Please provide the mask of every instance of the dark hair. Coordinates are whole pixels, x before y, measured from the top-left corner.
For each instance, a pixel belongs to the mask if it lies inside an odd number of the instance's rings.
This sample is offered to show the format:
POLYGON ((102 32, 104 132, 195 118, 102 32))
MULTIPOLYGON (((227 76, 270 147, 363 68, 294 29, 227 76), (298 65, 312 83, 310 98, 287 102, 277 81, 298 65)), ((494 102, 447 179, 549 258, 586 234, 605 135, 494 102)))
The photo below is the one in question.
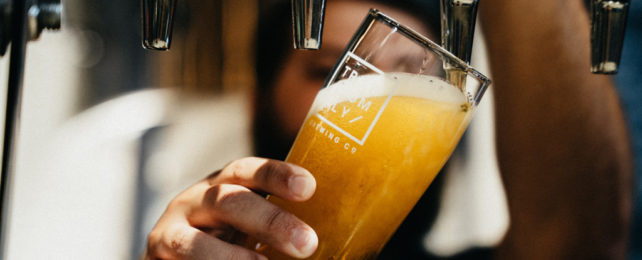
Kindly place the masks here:
POLYGON ((268 7, 260 7, 255 44, 255 58, 256 84, 254 94, 254 115, 252 128, 254 155, 262 157, 284 160, 293 141, 284 135, 285 131, 281 128, 275 111, 273 107, 273 95, 272 91, 275 81, 287 58, 291 53, 293 48, 292 42, 290 1, 280 1, 268 7))
MULTIPOLYGON (((272 1, 273 3, 260 7, 259 16, 255 41, 255 63, 257 82, 259 90, 270 90, 276 77, 289 53, 293 50, 292 38, 290 1, 272 1)), ((422 19, 430 31, 438 33, 440 31, 439 10, 439 0, 369 0, 369 2, 375 2, 390 6, 408 13, 414 16, 422 19)))
MULTIPOLYGON (((253 125, 254 151, 257 156, 279 159, 284 159, 293 141, 283 135, 283 130, 279 124, 272 104, 273 96, 273 89, 276 79, 289 56, 293 51, 290 1, 275 0, 260 7, 255 41, 255 63, 256 81, 254 115, 253 125)), ((421 19, 425 23, 429 30, 436 33, 440 31, 439 18, 439 0, 369 0, 369 2, 380 3, 401 10, 421 19)))
POLYGON ((288 55, 293 50, 292 38, 290 1, 280 1, 267 7, 260 7, 255 44, 255 66, 258 89, 258 91, 270 89, 274 82, 274 77, 276 77, 288 55))

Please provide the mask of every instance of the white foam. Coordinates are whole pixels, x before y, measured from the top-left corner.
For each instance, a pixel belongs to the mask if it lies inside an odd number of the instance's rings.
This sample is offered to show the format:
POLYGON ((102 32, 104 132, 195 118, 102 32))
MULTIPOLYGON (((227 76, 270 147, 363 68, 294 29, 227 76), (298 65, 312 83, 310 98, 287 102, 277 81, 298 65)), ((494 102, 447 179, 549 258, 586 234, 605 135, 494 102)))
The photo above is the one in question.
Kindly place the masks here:
POLYGON ((311 111, 317 111, 324 107, 355 99, 390 95, 415 97, 443 102, 462 103, 466 102, 465 95, 459 90, 450 84, 438 77, 405 73, 388 73, 384 74, 372 74, 359 76, 337 82, 321 90, 314 101, 311 111))

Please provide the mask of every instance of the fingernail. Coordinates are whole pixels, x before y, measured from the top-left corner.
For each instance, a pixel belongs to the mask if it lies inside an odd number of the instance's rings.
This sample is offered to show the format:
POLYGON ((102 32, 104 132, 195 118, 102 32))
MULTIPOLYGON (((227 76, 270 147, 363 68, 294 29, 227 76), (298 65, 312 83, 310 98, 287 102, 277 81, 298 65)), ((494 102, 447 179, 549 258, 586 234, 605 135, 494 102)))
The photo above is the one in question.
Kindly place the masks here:
POLYGON ((293 232, 291 238, 291 242, 298 251, 305 257, 311 255, 316 249, 318 243, 318 239, 315 233, 307 229, 301 228, 296 228, 293 232))
POLYGON ((292 193, 296 196, 302 198, 307 198, 311 196, 311 193, 313 193, 315 184, 314 181, 309 178, 302 176, 294 176, 292 177, 291 177, 288 183, 289 188, 292 193))

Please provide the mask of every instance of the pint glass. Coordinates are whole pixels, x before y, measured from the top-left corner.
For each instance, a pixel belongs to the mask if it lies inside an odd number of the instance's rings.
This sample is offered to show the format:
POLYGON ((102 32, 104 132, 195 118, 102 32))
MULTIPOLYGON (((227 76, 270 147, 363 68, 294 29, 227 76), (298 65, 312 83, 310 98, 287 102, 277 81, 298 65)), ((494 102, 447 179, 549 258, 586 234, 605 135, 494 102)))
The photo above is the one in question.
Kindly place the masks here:
MULTIPOLYGON (((302 203, 285 201, 276 197, 268 197, 271 202, 294 214, 307 223, 317 232, 319 239, 318 250, 308 259, 372 259, 376 256, 427 188, 448 158, 465 129, 490 80, 433 42, 376 10, 371 10, 335 66, 317 96, 286 160, 309 170, 317 180, 317 190, 310 200, 302 203)), ((256 250, 272 259, 288 259, 271 247, 258 244, 256 250)))

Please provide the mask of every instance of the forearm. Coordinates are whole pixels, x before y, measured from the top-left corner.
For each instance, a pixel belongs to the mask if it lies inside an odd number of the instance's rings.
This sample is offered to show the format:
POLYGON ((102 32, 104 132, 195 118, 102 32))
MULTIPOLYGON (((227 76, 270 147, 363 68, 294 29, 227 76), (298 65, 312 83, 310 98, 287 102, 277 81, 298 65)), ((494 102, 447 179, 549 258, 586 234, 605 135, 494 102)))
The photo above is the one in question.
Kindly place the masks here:
POLYGON ((499 163, 508 198, 512 225, 499 255, 509 259, 553 259, 588 256, 593 257, 619 257, 625 252, 626 234, 629 220, 631 187, 631 158, 625 121, 610 77, 589 73, 589 18, 580 1, 574 0, 561 1, 555 0, 489 0, 480 3, 481 24, 487 39, 496 100, 498 152, 499 163))

